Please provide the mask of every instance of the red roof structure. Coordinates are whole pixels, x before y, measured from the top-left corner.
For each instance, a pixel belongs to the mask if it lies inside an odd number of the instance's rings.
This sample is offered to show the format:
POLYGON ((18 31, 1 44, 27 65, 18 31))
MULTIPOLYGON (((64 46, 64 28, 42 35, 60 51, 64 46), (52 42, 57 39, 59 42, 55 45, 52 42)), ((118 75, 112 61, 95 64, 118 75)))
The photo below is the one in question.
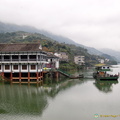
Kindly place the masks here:
POLYGON ((20 52, 27 51, 25 52, 34 51, 32 52, 37 51, 41 51, 40 47, 40 43, 17 43, 13 44, 0 44, 0 52, 20 52))

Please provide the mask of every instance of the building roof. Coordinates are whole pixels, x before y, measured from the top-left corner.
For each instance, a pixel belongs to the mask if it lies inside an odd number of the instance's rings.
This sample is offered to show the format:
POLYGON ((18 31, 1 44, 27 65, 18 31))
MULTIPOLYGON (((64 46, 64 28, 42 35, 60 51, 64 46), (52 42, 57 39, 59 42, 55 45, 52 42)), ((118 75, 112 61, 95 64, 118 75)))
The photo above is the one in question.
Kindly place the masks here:
POLYGON ((47 56, 49 58, 60 58, 56 56, 56 55, 48 53, 47 56))
POLYGON ((0 44, 0 52, 18 52, 27 51, 25 52, 34 51, 41 51, 40 48, 40 43, 26 43, 28 44, 24 43, 16 43, 14 44, 0 44))

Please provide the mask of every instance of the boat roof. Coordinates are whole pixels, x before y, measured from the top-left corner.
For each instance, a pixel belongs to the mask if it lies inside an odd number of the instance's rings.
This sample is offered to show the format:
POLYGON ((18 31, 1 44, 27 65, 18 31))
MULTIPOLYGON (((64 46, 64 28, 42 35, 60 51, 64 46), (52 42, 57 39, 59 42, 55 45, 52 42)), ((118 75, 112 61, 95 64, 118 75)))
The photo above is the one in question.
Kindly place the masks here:
POLYGON ((105 71, 111 71, 110 66, 100 66, 95 68, 97 69, 95 70, 102 71, 100 72, 105 71))
POLYGON ((100 63, 99 64, 95 64, 95 67, 101 67, 106 65, 107 64, 100 63))

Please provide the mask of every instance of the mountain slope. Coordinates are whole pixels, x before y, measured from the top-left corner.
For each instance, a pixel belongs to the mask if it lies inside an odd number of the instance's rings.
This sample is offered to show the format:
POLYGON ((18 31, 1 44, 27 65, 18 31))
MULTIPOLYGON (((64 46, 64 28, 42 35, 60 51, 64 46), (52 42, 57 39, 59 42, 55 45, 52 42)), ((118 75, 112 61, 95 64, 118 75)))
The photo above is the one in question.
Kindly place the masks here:
POLYGON ((53 34, 44 30, 40 30, 30 26, 21 26, 13 24, 4 23, 0 22, 0 33, 12 32, 23 31, 33 33, 38 33, 43 34, 48 37, 57 41, 61 43, 63 43, 61 42, 65 43, 63 42, 71 44, 76 44, 74 41, 68 38, 62 36, 56 35, 53 34))
POLYGON ((110 49, 101 49, 99 50, 109 55, 114 57, 118 63, 119 61, 120 63, 120 52, 118 51, 117 51, 110 49))
POLYGON ((0 22, 0 33, 12 32, 23 31, 31 33, 38 33, 44 36, 42 37, 45 39, 49 38, 47 39, 49 39, 57 41, 60 43, 75 44, 73 45, 79 46, 88 50, 88 53, 95 55, 102 55, 103 53, 98 50, 97 50, 94 48, 85 46, 81 44, 76 43, 72 40, 68 38, 61 36, 52 34, 52 33, 42 30, 40 30, 30 26, 21 26, 13 24, 4 23, 0 22), (45 36, 46 36, 48 37, 45 38, 45 36))
MULTIPOLYGON (((41 43, 42 46, 44 51, 51 52, 59 52, 57 53, 61 52, 65 52, 69 57, 69 64, 70 62, 74 63, 74 56, 78 55, 82 55, 85 56, 85 62, 87 66, 93 66, 93 65, 98 63, 99 61, 99 59, 106 59, 100 56, 94 55, 89 54, 87 50, 79 46, 78 46, 71 44, 60 43, 56 41, 50 39, 50 38, 38 33, 31 33, 20 31, 17 32, 4 33, 0 33, 0 43, 33 43, 37 42, 41 43)), ((113 63, 112 59, 109 63, 107 62, 105 62, 109 64, 113 64, 113 63)), ((116 64, 115 61, 114 63, 116 64)))

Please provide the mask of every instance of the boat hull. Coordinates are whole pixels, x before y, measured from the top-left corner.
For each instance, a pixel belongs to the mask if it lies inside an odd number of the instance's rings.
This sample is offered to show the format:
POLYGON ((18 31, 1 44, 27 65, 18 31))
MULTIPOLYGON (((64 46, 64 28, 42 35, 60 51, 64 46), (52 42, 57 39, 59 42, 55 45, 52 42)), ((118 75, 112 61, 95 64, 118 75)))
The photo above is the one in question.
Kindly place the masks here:
POLYGON ((119 76, 108 76, 110 77, 106 76, 100 76, 96 74, 98 73, 93 73, 93 77, 97 80, 101 80, 110 81, 118 80, 119 76))
POLYGON ((99 77, 96 79, 101 80, 109 81, 118 80, 118 77, 99 77))

